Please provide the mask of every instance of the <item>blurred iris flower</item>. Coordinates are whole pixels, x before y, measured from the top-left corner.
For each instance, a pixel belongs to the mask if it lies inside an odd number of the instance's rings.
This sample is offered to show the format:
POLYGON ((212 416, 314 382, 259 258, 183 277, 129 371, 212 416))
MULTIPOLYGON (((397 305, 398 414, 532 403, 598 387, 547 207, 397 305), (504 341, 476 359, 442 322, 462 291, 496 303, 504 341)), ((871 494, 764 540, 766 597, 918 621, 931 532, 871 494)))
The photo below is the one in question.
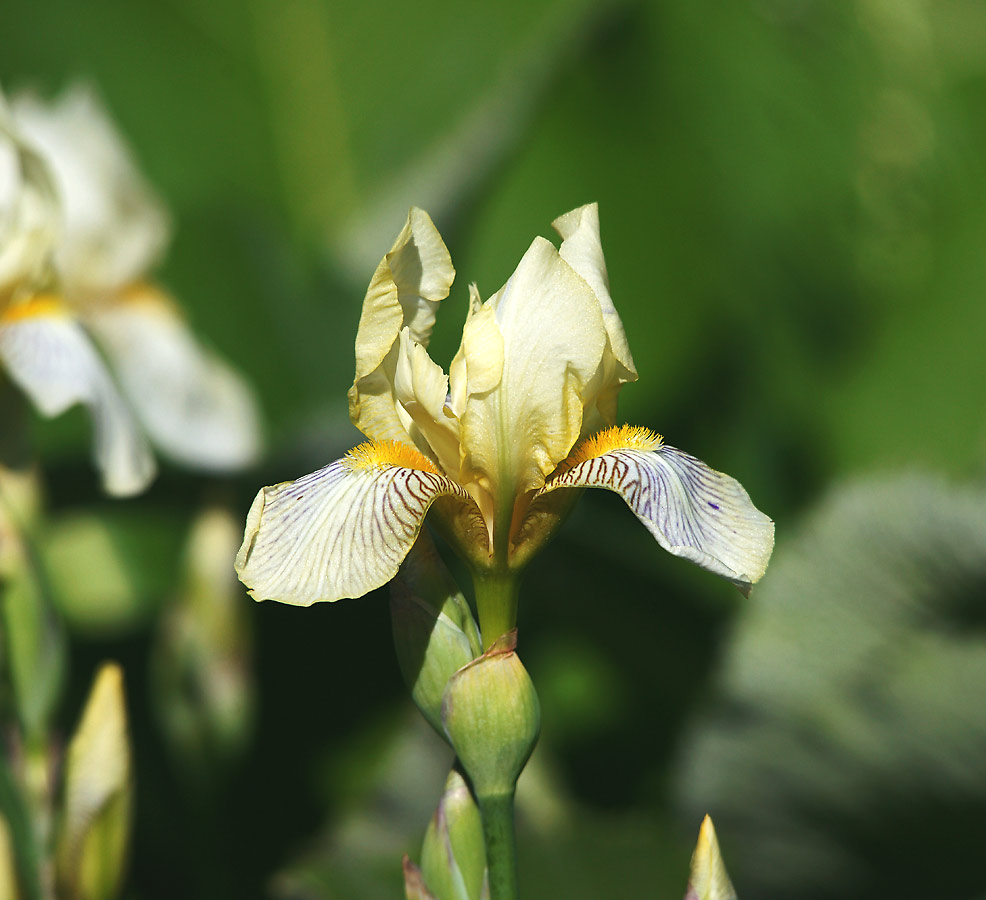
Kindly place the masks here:
POLYGON ((122 496, 140 491, 154 475, 154 461, 87 333, 62 299, 52 292, 54 275, 50 261, 58 238, 59 215, 51 173, 41 157, 23 141, 0 95, 0 362, 11 380, 27 394, 42 415, 56 416, 77 403, 86 404, 94 421, 94 455, 107 492, 122 496))
POLYGON ((418 535, 427 511, 434 503, 440 527, 478 575, 518 571, 560 522, 577 492, 563 489, 598 487, 618 492, 662 547, 730 580, 745 590, 763 574, 773 545, 773 522, 754 507, 743 486, 642 428, 614 427, 618 390, 637 376, 620 320, 609 294, 596 205, 587 205, 558 218, 553 225, 563 238, 560 249, 537 237, 504 287, 484 303, 473 285, 461 343, 447 376, 426 351, 439 302, 447 296, 455 273, 446 247, 427 213, 412 208, 403 231, 376 270, 366 295, 356 341, 356 374, 349 395, 351 420, 370 440, 314 474, 260 490, 249 513, 236 568, 254 597, 302 605, 359 596, 391 580, 418 535))
POLYGON ((139 493, 154 476, 155 463, 142 434, 133 424, 130 408, 160 451, 181 465, 208 471, 230 471, 253 462, 260 449, 259 418, 252 395, 240 375, 198 343, 173 300, 144 280, 168 243, 169 227, 164 208, 138 171, 127 148, 91 89, 76 85, 50 105, 30 95, 18 96, 3 114, 0 189, 4 251, 0 267, 0 351, 9 372, 43 414, 54 416, 80 401, 90 407, 95 427, 96 457, 108 492, 120 495, 139 493), (90 338, 106 356, 127 400, 124 404, 90 338))

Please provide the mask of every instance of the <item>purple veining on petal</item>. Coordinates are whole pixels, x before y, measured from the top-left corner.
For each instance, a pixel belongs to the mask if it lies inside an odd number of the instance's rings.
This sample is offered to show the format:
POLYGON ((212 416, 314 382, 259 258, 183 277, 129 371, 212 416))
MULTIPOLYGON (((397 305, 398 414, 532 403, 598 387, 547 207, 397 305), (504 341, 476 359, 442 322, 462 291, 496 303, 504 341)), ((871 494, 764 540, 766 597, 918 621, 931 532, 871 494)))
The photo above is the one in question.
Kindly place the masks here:
POLYGON ((718 504, 714 503, 711 501, 707 501, 709 506, 714 509, 718 511, 720 508, 718 504))

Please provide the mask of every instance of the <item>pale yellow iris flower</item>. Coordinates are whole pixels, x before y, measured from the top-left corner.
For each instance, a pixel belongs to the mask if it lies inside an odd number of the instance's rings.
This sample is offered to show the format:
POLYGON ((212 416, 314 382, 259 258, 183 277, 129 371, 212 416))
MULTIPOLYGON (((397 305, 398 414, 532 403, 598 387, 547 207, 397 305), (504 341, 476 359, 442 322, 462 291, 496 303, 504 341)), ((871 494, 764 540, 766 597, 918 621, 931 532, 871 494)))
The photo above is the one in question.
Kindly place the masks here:
MULTIPOLYGON (((427 213, 412 208, 402 233, 376 270, 366 295, 356 341, 356 374, 349 396, 351 420, 370 440, 314 474, 260 490, 249 513, 236 569, 254 597, 301 605, 360 596, 392 579, 415 540, 430 507, 437 525, 469 563, 477 582, 512 578, 550 534, 582 487, 600 487, 619 493, 661 546, 747 589, 763 575, 773 544, 773 522, 754 507, 742 485, 641 428, 615 427, 617 392, 637 375, 620 319, 611 300, 599 234, 598 210, 594 203, 572 211, 553 222, 562 245, 536 238, 505 285, 484 303, 473 285, 461 344, 447 375, 426 351, 439 304, 448 294, 455 274, 445 245, 427 213)), ((498 627, 512 627, 513 615, 492 617, 498 627)))

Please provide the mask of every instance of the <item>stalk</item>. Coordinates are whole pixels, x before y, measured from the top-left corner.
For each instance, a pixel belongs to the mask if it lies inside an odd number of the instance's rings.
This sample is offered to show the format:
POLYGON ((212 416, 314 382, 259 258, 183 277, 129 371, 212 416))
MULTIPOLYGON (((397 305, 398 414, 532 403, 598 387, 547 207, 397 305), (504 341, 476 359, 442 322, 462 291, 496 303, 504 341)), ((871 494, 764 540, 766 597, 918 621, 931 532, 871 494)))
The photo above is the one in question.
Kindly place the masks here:
POLYGON ((489 878, 490 900, 518 900, 516 854, 516 844, 514 828, 514 792, 510 793, 480 797, 479 802, 482 819, 489 878))
POLYGON ((508 571, 498 572, 494 571, 474 574, 474 587, 481 635, 484 650, 488 649, 497 638, 507 633, 516 627, 519 588, 517 575, 508 571))

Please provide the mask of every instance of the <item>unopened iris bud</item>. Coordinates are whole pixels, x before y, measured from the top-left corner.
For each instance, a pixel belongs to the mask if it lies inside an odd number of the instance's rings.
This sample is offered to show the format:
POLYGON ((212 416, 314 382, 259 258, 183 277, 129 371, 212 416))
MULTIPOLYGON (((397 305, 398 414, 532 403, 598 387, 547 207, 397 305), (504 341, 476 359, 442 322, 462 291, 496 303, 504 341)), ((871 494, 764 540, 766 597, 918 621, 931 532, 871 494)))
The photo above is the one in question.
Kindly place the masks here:
POLYGON ((442 701, 446 686, 453 674, 481 654, 479 633, 466 600, 455 584, 426 534, 422 532, 391 586, 391 607, 393 631, 399 666, 416 704, 430 724, 442 737, 446 737, 442 723, 442 701))
POLYGON ((737 900, 737 896, 724 866, 711 818, 706 816, 702 824, 697 844, 691 860, 691 868, 688 889, 684 900, 737 900))
POLYGON ((422 849, 421 870, 427 884, 438 900, 480 900, 483 894, 486 866, 486 858, 482 824, 479 808, 465 780, 457 770, 453 769, 448 778, 443 796, 427 830, 422 849))
POLYGON ((488 651, 455 674, 448 683, 443 703, 443 722, 446 733, 479 798, 512 795, 518 778, 537 741, 540 725, 540 707, 533 684, 515 651, 516 635, 515 630, 495 641, 488 651))
POLYGON ((227 561, 234 555, 239 538, 232 514, 223 507, 212 507, 200 513, 192 527, 186 548, 183 578, 179 591, 163 617, 154 659, 155 692, 166 733, 189 763, 212 776, 211 767, 227 763, 242 750, 253 726, 254 688, 251 670, 252 637, 241 590, 227 561))
POLYGON ((111 900, 118 895, 124 871, 131 822, 132 800, 131 763, 124 698, 122 669, 115 662, 103 665, 97 674, 79 726, 68 748, 65 775, 64 805, 56 858, 59 896, 72 900, 111 900))

